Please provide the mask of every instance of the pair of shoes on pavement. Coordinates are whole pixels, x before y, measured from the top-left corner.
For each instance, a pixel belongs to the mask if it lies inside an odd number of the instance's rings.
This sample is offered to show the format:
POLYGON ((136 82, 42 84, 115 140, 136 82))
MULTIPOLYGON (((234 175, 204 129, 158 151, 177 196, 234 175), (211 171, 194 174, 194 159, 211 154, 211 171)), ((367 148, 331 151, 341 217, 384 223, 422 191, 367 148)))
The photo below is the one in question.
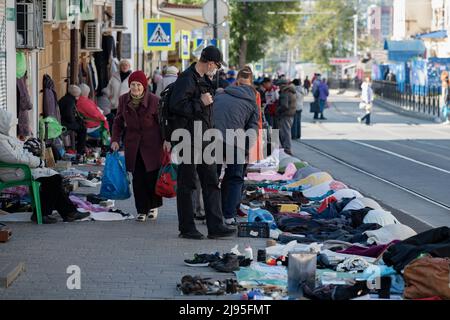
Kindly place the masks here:
POLYGON ((217 252, 213 254, 194 254, 194 258, 192 259, 188 259, 184 260, 184 262, 187 266, 196 267, 208 267, 210 263, 212 263, 220 260, 221 258, 220 254, 221 253, 217 252))
MULTIPOLYGON (((237 229, 233 228, 229 228, 223 225, 221 225, 218 229, 208 234, 208 239, 218 239, 230 237, 234 235, 237 229)), ((181 238, 189 239, 194 240, 201 240, 205 239, 205 236, 197 230, 192 230, 194 231, 185 232, 181 232, 179 236, 181 238)))
POLYGON ((157 219, 158 215, 158 209, 156 208, 157 209, 153 209, 147 214, 138 214, 136 221, 141 222, 146 222, 147 220, 148 219, 153 221, 157 219))
MULTIPOLYGON (((182 277, 181 284, 177 285, 178 289, 184 294, 189 295, 189 294, 200 295, 221 295, 225 294, 226 290, 226 285, 219 281, 212 281, 211 278, 202 278, 199 276, 193 276, 187 275, 182 277)), ((229 289, 232 290, 232 288, 229 289)))
POLYGON ((223 258, 218 261, 210 263, 209 267, 211 267, 217 271, 222 272, 232 272, 237 271, 242 267, 246 267, 250 266, 252 261, 244 256, 238 255, 232 253, 228 253, 223 256, 223 258))

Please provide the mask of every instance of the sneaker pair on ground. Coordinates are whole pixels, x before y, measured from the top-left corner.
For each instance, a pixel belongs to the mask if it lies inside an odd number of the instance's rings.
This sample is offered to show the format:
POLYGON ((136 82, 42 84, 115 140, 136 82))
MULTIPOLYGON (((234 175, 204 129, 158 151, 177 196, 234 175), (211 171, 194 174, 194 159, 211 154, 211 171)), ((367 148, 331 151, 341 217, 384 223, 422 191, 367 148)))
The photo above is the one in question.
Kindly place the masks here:
MULTIPOLYGON (((236 230, 235 228, 231 228, 224 226, 226 225, 221 225, 220 227, 213 232, 209 232, 208 236, 206 237, 209 239, 216 239, 227 238, 232 236, 235 234, 236 230)), ((205 236, 197 230, 192 230, 194 231, 186 232, 181 232, 179 235, 180 238, 182 238, 194 240, 201 240, 205 239, 205 236)))
POLYGON ((238 271, 242 267, 247 267, 251 264, 251 260, 244 257, 246 256, 238 256, 232 253, 228 253, 221 257, 217 251, 215 254, 195 254, 194 259, 190 260, 184 260, 185 264, 192 267, 204 267, 209 266, 219 272, 224 272, 229 273, 234 271, 238 271))
POLYGON ((152 220, 156 220, 158 216, 158 209, 153 209, 147 214, 138 214, 137 218, 135 219, 139 222, 145 222, 147 219, 152 220))
MULTIPOLYGON (((82 220, 90 216, 90 212, 83 213, 79 212, 75 212, 69 214, 64 217, 63 216, 63 221, 66 222, 73 222, 77 221, 82 220)), ((56 218, 49 216, 42 216, 42 223, 45 224, 54 224, 58 222, 56 218)), ((37 216, 34 212, 31 217, 31 221, 37 223, 37 216)))

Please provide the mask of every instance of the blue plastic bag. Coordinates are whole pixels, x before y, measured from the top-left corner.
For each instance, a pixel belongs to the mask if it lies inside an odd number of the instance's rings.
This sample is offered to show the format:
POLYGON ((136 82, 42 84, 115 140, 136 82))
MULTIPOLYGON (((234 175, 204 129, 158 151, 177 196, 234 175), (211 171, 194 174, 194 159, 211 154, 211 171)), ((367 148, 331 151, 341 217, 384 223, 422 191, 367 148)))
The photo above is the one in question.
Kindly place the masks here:
POLYGON ((125 161, 124 157, 120 155, 117 151, 113 153, 109 153, 106 158, 106 162, 103 176, 100 194, 102 197, 113 200, 123 200, 127 199, 131 197, 130 187, 130 183, 128 178, 128 174, 126 170, 125 161))
POLYGON ((269 211, 262 209, 250 209, 248 213, 248 222, 252 223, 253 222, 263 222, 268 223, 271 229, 276 229, 277 227, 275 220, 273 216, 269 211))

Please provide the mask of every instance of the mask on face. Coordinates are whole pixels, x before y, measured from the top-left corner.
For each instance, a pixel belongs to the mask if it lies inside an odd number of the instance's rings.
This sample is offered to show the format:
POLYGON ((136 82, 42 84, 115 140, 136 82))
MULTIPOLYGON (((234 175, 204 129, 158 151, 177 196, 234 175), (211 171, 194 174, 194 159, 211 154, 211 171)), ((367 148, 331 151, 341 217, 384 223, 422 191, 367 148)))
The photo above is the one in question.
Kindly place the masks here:
POLYGON ((206 73, 207 75, 207 76, 211 77, 215 76, 215 73, 216 75, 218 69, 216 65, 214 65, 212 70, 211 70, 206 73))

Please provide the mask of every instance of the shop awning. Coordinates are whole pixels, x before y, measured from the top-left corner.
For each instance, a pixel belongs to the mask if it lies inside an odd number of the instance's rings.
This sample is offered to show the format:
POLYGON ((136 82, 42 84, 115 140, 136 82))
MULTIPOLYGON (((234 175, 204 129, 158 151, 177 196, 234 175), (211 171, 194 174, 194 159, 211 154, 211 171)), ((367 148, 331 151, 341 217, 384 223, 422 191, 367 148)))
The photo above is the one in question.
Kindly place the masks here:
POLYGON ((436 31, 435 31, 427 33, 419 34, 414 37, 417 39, 421 39, 428 40, 432 39, 437 40, 442 40, 448 38, 447 30, 438 30, 436 31))
POLYGON ((420 56, 425 56, 426 48, 422 40, 414 40, 394 41, 390 41, 385 41, 384 49, 388 51, 388 59, 391 61, 401 62, 405 62, 415 57, 420 56))

